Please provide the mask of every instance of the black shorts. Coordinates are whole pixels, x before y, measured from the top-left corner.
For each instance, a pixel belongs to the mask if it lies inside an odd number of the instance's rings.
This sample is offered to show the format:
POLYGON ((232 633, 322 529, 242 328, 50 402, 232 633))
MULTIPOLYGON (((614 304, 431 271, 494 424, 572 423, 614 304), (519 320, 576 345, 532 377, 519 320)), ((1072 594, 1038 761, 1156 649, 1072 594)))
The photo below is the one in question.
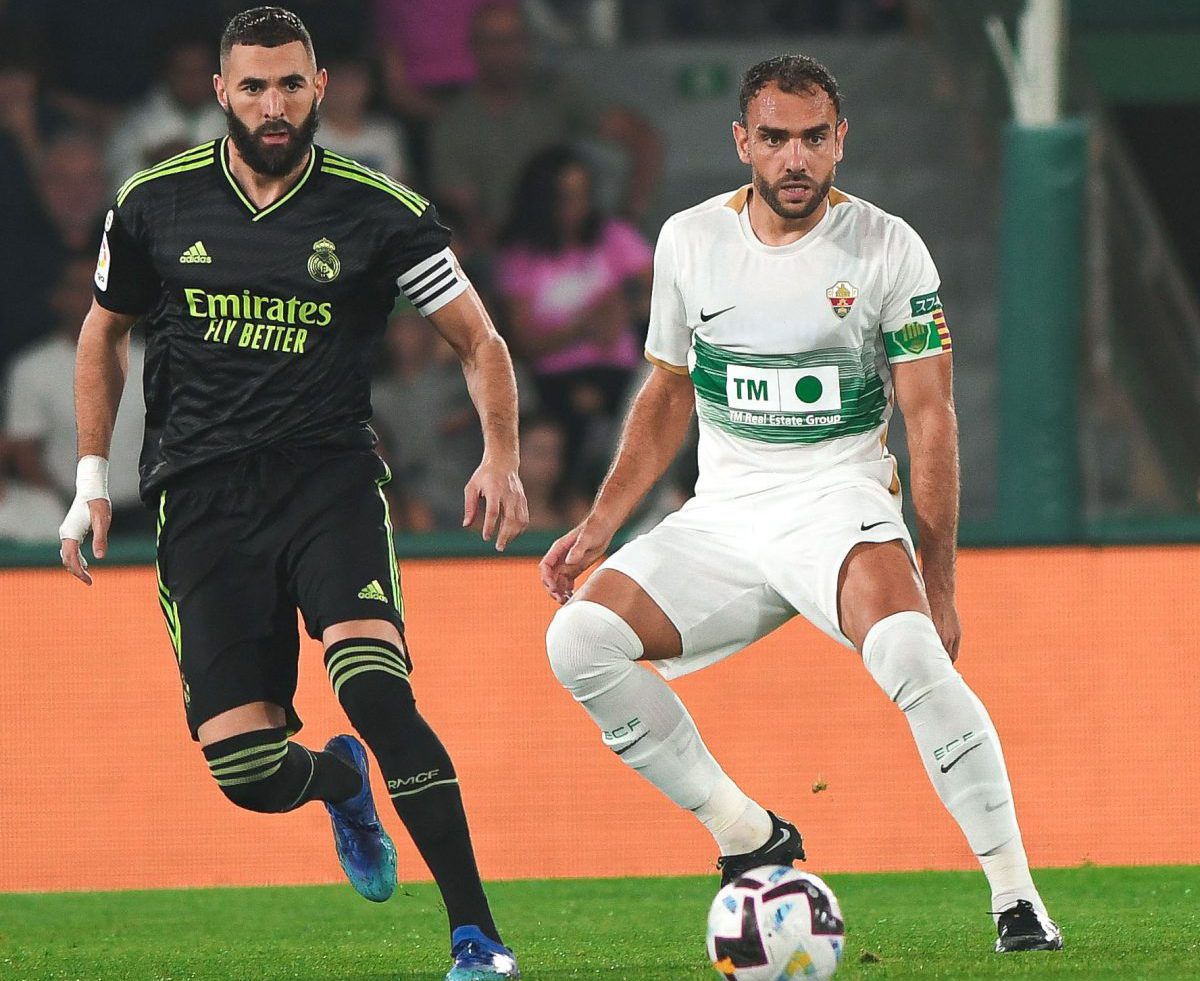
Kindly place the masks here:
POLYGON ((387 504, 382 489, 391 476, 384 462, 371 451, 351 450, 291 452, 268 449, 227 463, 214 464, 172 480, 158 497, 158 593, 180 670, 188 724, 194 739, 200 724, 231 708, 262 700, 283 707, 292 733, 302 726, 292 704, 297 682, 299 646, 297 608, 311 637, 319 638, 326 627, 351 619, 385 619, 403 632, 403 603, 387 504))

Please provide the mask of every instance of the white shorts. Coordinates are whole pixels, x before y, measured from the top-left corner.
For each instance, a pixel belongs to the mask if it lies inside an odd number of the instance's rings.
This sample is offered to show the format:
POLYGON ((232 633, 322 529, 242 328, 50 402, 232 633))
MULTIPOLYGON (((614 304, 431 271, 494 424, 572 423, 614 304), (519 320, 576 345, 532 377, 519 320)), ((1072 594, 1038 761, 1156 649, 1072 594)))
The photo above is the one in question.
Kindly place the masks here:
POLYGON ((651 662, 667 678, 679 677, 716 663, 776 629, 797 613, 839 643, 853 646, 839 628, 838 579, 844 560, 856 543, 900 540, 915 563, 914 548, 901 514, 901 496, 855 468, 846 467, 844 473, 823 474, 819 486, 788 487, 736 499, 693 498, 651 530, 622 547, 600 567, 622 573, 636 582, 657 604, 676 627, 682 639, 682 657, 651 662))

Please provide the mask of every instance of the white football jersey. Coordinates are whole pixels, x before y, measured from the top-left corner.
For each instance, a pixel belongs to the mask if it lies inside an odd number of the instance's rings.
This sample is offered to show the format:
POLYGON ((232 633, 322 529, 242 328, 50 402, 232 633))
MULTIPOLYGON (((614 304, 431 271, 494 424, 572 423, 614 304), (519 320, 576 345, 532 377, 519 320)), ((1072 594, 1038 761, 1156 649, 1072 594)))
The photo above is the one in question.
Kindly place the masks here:
POLYGON ((890 364, 939 355, 950 350, 950 339, 938 295, 939 278, 931 257, 918 235, 903 221, 862 200, 832 189, 826 214, 810 232, 794 244, 776 247, 765 245, 753 234, 748 215, 748 186, 673 215, 663 226, 656 248, 647 359, 668 370, 691 374, 700 426, 698 494, 742 495, 827 472, 834 465, 857 464, 897 490, 894 463, 886 448, 886 429, 893 405, 890 364))

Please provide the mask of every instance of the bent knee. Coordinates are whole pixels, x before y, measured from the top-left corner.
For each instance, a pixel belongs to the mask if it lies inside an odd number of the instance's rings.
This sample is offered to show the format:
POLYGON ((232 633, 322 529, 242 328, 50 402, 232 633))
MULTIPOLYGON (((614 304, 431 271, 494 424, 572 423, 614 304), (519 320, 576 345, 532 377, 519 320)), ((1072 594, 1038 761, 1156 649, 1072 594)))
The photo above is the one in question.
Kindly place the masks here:
POLYGON ((642 655, 642 645, 633 629, 615 612, 597 603, 584 600, 576 600, 563 607, 556 613, 547 630, 546 645, 551 668, 559 682, 579 699, 594 697, 618 682, 633 668, 633 663, 642 655))
POLYGON ((906 611, 885 617, 869 629, 862 646, 863 661, 868 671, 893 702, 906 711, 936 687, 959 676, 955 669, 931 619, 924 613, 906 611))
MULTIPOLYGON (((302 748, 290 743, 285 728, 252 731, 206 746, 203 750, 210 772, 222 793, 238 807, 260 813, 275 813, 287 810, 295 803, 296 791, 292 777, 304 761, 288 759, 293 752, 306 753, 302 748)), ((304 779, 311 776, 312 761, 308 760, 309 772, 304 779)))
POLYGON ((240 808, 257 813, 280 813, 287 810, 291 800, 286 798, 284 791, 288 789, 280 782, 268 779, 239 786, 227 786, 218 781, 218 785, 226 798, 232 803, 240 808))
POLYGON ((362 723, 377 722, 383 724, 409 720, 415 716, 415 699, 410 680, 412 662, 403 641, 397 644, 366 636, 344 638, 328 645, 324 657, 327 673, 336 698, 357 728, 362 723))

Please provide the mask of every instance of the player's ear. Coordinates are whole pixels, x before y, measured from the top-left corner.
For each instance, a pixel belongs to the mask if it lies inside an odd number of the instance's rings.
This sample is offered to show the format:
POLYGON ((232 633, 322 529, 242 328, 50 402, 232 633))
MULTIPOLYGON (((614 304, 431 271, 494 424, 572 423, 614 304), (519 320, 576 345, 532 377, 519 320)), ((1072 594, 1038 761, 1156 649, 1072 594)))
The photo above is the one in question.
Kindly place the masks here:
POLYGON ((749 148, 749 133, 740 121, 735 120, 732 125, 733 135, 739 158, 745 164, 751 164, 749 148))
POLYGON ((321 68, 316 73, 313 80, 318 104, 323 100, 328 79, 328 73, 325 68, 321 68))
POLYGON ((848 129, 848 120, 843 116, 838 123, 835 130, 835 159, 838 163, 843 160, 844 142, 848 129))
POLYGON ((213 74, 213 85, 217 101, 223 110, 228 110, 229 106, 223 78, 220 74, 213 74))

